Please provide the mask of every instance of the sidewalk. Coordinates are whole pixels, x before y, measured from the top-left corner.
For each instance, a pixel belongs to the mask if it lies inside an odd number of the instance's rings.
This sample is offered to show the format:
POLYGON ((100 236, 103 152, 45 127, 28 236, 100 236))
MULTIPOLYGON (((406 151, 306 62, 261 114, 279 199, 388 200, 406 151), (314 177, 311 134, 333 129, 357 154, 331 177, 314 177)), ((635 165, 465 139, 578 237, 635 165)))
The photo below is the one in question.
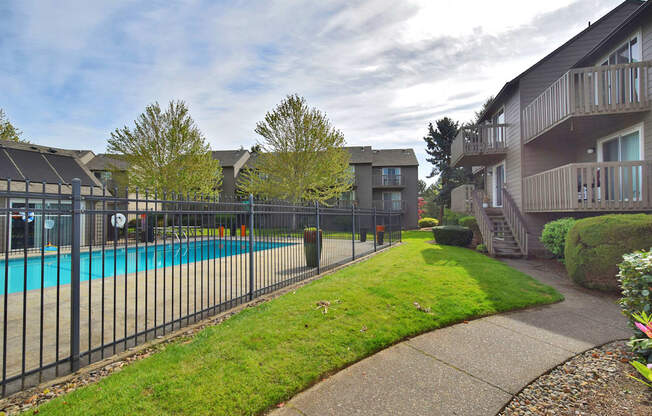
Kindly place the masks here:
POLYGON ((393 346, 357 363, 297 395, 282 407, 271 412, 272 416, 372 415, 495 415, 520 390, 543 373, 583 351, 608 342, 629 337, 630 333, 614 297, 582 289, 569 281, 553 264, 532 260, 504 260, 507 264, 555 288, 565 296, 565 301, 557 304, 492 316, 430 332, 393 346))

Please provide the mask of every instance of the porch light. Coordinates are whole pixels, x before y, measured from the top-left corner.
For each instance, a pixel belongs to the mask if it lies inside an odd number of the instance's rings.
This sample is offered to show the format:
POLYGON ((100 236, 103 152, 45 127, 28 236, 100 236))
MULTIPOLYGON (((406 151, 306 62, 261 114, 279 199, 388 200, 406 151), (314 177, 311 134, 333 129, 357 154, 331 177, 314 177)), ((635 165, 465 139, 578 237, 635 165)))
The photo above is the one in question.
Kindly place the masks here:
POLYGON ((593 154, 595 152, 595 148, 588 148, 587 150, 587 154, 593 154))

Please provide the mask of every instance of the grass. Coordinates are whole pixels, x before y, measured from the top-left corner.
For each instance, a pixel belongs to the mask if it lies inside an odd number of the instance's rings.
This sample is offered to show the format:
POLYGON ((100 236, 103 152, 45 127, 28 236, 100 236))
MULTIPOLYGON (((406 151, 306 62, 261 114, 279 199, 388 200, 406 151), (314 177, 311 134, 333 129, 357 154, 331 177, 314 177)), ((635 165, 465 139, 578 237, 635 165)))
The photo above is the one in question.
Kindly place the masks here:
POLYGON ((410 336, 479 316, 561 300, 562 296, 553 289, 495 260, 467 249, 429 244, 432 235, 427 232, 404 233, 404 244, 318 280, 274 300, 243 311, 221 324, 201 331, 190 341, 168 344, 164 349, 148 358, 134 363, 98 383, 78 390, 40 406, 40 414, 69 415, 105 414, 109 415, 214 414, 243 415, 259 414, 285 400, 331 373, 410 336), (332 304, 325 315, 315 304, 326 299, 332 304), (414 302, 431 309, 431 314, 416 309, 414 302))

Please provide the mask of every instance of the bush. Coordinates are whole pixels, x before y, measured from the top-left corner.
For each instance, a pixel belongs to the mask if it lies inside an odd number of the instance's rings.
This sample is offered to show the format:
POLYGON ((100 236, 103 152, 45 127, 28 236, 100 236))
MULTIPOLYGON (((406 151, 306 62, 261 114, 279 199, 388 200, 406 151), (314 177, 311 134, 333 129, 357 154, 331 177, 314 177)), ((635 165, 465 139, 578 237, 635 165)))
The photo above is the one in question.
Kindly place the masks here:
POLYGON ((652 246, 652 215, 640 214, 617 215, 613 214, 578 220, 568 233, 565 249, 565 262, 567 271, 571 279, 577 283, 586 287, 613 291, 617 291, 620 287, 616 277, 618 270, 617 266, 622 260, 622 255, 639 250, 646 249, 652 246))
MULTIPOLYGON (((638 251, 623 256, 623 261, 619 266, 618 278, 622 289, 622 296, 619 302, 624 314, 628 317, 630 327, 634 333, 634 339, 646 338, 642 331, 635 326, 636 321, 631 315, 643 312, 649 314, 652 310, 652 290, 649 289, 652 285, 652 251, 638 251)), ((649 361, 652 356, 652 351, 649 347, 649 342, 644 343, 640 342, 635 342, 631 344, 635 352, 642 354, 649 361)))
POLYGON ((470 229, 474 232, 479 232, 479 229, 476 218, 473 216, 464 216, 459 219, 459 225, 470 229))
POLYGON ((481 243, 476 246, 476 250, 479 252, 483 253, 487 253, 488 250, 486 245, 481 243))
POLYGON ((540 239, 541 243, 557 258, 564 259, 564 254, 566 239, 569 230, 570 230, 577 220, 570 217, 568 217, 549 222, 544 226, 540 239))
POLYGON ((425 217, 426 218, 419 219, 418 223, 418 227, 421 228, 432 227, 437 226, 439 223, 438 219, 425 217))
POLYGON ((438 244, 467 247, 471 242, 473 237, 473 233, 469 228, 455 225, 447 225, 445 226, 438 226, 433 228, 433 233, 435 240, 438 244))
POLYGON ((458 225, 461 218, 466 216, 466 214, 455 212, 445 207, 443 217, 441 223, 443 225, 458 225))

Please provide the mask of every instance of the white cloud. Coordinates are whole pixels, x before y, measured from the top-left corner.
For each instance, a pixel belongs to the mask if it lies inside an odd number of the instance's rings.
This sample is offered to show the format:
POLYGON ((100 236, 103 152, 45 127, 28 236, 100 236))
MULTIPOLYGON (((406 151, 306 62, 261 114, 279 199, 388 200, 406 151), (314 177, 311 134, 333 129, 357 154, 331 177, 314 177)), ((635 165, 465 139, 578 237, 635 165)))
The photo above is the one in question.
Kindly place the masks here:
POLYGON ((190 105, 192 114, 214 148, 232 148, 254 144, 254 124, 286 94, 297 92, 328 114, 336 126, 344 132, 350 144, 383 147, 414 146, 420 160, 422 177, 428 173, 422 141, 427 123, 445 115, 464 121, 470 119, 483 101, 506 82, 614 6, 620 0, 562 1, 533 2, 516 0, 458 2, 369 0, 352 5, 344 1, 329 2, 261 1, 247 3, 188 1, 180 3, 100 2, 55 3, 19 2, 0 7, 0 92, 0 105, 33 142, 102 151, 111 130, 131 122, 149 102, 183 98, 190 105))

